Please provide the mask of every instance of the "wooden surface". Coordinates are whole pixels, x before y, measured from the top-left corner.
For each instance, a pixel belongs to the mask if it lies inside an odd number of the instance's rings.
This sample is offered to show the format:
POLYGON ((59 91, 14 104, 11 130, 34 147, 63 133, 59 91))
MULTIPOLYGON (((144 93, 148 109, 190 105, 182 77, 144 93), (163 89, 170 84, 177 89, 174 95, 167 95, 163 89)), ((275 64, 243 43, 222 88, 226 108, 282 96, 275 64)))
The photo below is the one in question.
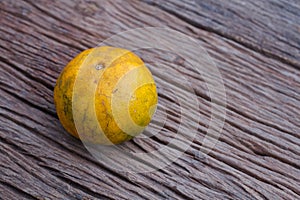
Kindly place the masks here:
MULTIPOLYGON (((67 0, 62 1, 32 0, 28 1, 1 0, 0 5, 0 134, 0 199, 177 199, 300 199, 300 5, 298 0, 286 0, 246 1, 234 0, 218 1, 206 0, 190 1, 169 0, 165 1, 149 0, 138 1, 104 0, 75 1, 67 0), (191 146, 180 158, 170 165, 158 171, 137 174, 119 172, 92 157, 79 140, 73 138, 65 131, 58 120, 53 102, 53 90, 56 79, 63 68, 76 54, 85 49, 96 46, 99 42, 121 31, 150 26, 169 27, 197 39, 214 60, 223 78, 227 95, 226 120, 217 145, 208 155, 199 152, 210 120, 210 99, 199 75, 184 65, 180 68, 190 80, 194 87, 200 104, 198 133, 191 146)), ((148 151, 156 144, 165 144, 176 130, 178 107, 167 107, 168 118, 167 123, 161 134, 146 141, 137 139, 128 143, 131 149, 148 151)), ((147 56, 141 52, 141 56, 147 62, 162 62, 166 70, 172 70, 172 64, 179 60, 163 54, 155 57, 147 56)), ((159 93, 160 103, 166 105, 171 104, 175 97, 170 93, 159 93)), ((152 67, 153 74, 157 77, 158 84, 170 79, 167 74, 161 74, 160 69, 152 67)), ((174 78, 173 82, 180 86, 180 79, 174 78)))

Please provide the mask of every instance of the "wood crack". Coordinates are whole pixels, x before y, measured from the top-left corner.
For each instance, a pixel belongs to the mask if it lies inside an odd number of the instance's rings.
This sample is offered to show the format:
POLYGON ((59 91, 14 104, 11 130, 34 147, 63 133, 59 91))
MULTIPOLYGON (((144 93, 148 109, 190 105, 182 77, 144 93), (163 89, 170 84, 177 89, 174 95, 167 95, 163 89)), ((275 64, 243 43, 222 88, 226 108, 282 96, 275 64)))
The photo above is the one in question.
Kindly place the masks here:
POLYGON ((179 14, 179 13, 174 10, 169 9, 166 7, 161 6, 158 4, 145 0, 142 2, 144 2, 149 5, 154 6, 161 9, 178 18, 195 27, 215 34, 237 43, 247 48, 256 52, 258 52, 269 58, 271 58, 279 61, 286 64, 299 70, 300 69, 300 65, 298 62, 294 61, 282 56, 272 53, 272 52, 265 49, 259 47, 248 42, 243 39, 224 33, 226 32, 219 31, 216 29, 210 28, 212 27, 205 26, 184 16, 179 14))
MULTIPOLYGON (((12 191, 12 192, 21 196, 24 198, 25 198, 29 200, 40 200, 40 198, 38 198, 22 190, 22 189, 12 185, 13 184, 6 183, 8 182, 2 181, 0 178, 0 186, 1 184, 0 189, 1 187, 1 186, 7 189, 12 191)), ((1 195, 1 191, 0 193, 1 195)))

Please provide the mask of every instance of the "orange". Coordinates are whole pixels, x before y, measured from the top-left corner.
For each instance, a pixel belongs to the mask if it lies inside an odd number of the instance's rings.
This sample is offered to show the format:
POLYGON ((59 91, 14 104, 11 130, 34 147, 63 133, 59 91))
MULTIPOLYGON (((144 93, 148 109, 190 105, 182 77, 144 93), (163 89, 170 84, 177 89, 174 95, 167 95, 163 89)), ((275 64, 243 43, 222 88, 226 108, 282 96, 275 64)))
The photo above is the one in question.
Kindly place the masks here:
POLYGON ((108 145, 121 143, 130 139, 142 132, 145 127, 149 124, 155 111, 158 100, 155 82, 151 73, 144 63, 138 56, 131 52, 124 49, 106 46, 102 46, 86 50, 79 54, 71 61, 67 65, 63 70, 58 79, 54 91, 54 100, 58 116, 63 126, 69 133, 85 142, 108 145))

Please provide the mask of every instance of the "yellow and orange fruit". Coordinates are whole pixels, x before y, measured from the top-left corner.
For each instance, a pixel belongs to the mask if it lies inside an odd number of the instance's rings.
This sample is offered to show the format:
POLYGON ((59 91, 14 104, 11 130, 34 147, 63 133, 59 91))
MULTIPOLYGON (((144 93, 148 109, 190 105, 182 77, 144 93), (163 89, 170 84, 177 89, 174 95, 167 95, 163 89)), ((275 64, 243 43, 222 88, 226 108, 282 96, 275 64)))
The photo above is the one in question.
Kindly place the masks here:
POLYGON ((106 46, 102 46, 86 50, 78 55, 64 68, 57 81, 54 91, 54 100, 58 116, 63 126, 69 133, 85 142, 108 145, 121 143, 130 139, 139 134, 149 123, 155 111, 158 100, 155 82, 151 73, 140 58, 132 52, 124 49, 106 46))

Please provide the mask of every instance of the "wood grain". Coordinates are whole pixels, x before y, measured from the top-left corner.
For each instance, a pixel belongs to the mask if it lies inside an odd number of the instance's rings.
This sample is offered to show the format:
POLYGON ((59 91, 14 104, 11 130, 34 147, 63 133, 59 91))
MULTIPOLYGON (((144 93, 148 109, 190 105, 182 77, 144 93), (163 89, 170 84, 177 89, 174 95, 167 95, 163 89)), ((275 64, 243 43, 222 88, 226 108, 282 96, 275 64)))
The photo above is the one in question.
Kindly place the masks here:
MULTIPOLYGON (((300 107, 299 34, 299 7, 296 2, 253 1, 235 4, 235 1, 221 2, 199 1, 200 11, 191 3, 178 1, 168 2, 112 1, 11 1, 0 1, 0 124, 0 199, 300 199, 300 122, 299 117, 300 107), (122 31, 148 26, 166 26, 197 39, 214 60, 222 75, 226 90, 227 100, 225 124, 218 143, 208 155, 201 153, 200 149, 210 121, 211 104, 207 89, 201 76, 175 55, 153 51, 144 51, 136 52, 148 63, 160 63, 148 65, 156 78, 157 84, 174 86, 174 82, 179 84, 183 81, 177 77, 172 77, 172 73, 175 69, 185 75, 192 84, 200 104, 198 113, 200 120, 197 135, 189 149, 175 162, 167 167, 155 172, 138 174, 118 172, 106 164, 93 158, 80 142, 69 135, 62 127, 57 117, 53 103, 53 90, 56 79, 63 68, 76 54, 87 48, 93 47, 103 40, 122 31), (173 65, 179 62, 183 65, 177 68, 173 65), (255 11, 255 15, 250 14, 249 7, 255 11), (273 17, 277 19, 268 24, 273 17), (280 8, 283 13, 275 11, 280 8)), ((128 148, 138 151, 148 151, 160 145, 167 143, 178 128, 178 105, 174 104, 176 97, 170 90, 159 91, 160 104, 166 108, 168 116, 165 126, 159 135, 145 140, 138 138, 128 143, 128 148)), ((160 123, 154 119, 152 126, 160 123)))
POLYGON ((245 1, 231 0, 225 2, 208 0, 198 0, 194 1, 186 0, 182 1, 172 0, 161 1, 157 0, 143 0, 148 4, 156 6, 196 27, 212 32, 239 43, 247 47, 263 54, 268 57, 274 58, 293 66, 299 68, 300 53, 300 16, 299 11, 300 5, 298 1, 290 0, 245 1))

